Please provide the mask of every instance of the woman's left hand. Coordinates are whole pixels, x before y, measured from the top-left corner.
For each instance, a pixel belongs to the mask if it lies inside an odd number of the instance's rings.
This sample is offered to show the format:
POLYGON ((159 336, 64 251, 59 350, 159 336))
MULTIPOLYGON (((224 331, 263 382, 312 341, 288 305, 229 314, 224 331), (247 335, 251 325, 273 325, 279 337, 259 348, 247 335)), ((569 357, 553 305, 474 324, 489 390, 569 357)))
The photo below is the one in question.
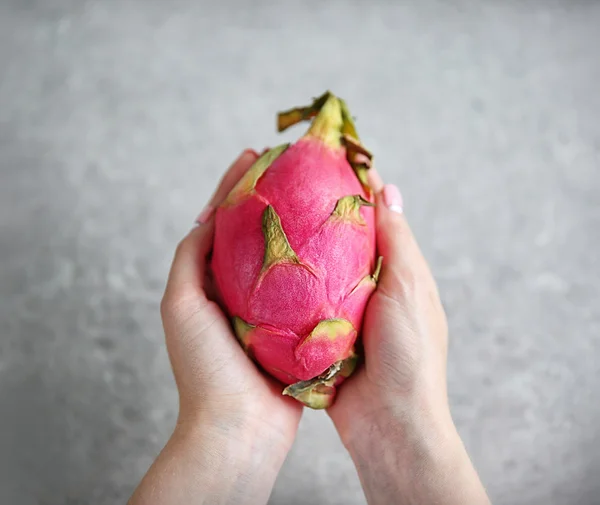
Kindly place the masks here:
POLYGON ((179 392, 180 406, 178 422, 172 437, 132 497, 130 504, 222 503, 266 503, 278 472, 294 440, 302 410, 300 403, 281 395, 282 386, 261 373, 246 355, 234 336, 229 322, 214 299, 214 288, 208 266, 214 231, 214 210, 225 198, 234 185, 257 158, 255 151, 245 150, 229 169, 207 208, 200 216, 198 224, 178 246, 161 307, 167 347, 179 392))

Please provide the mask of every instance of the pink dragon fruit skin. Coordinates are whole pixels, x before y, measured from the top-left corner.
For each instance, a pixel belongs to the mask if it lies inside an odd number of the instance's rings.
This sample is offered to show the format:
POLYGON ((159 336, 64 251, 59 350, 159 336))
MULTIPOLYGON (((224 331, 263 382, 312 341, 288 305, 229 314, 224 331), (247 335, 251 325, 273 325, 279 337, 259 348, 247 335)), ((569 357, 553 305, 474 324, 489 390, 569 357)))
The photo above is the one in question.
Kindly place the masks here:
POLYGON ((232 191, 217 211, 212 267, 222 301, 232 319, 235 332, 247 352, 270 374, 289 386, 283 391, 312 408, 326 408, 333 402, 337 385, 352 372, 356 361, 354 345, 360 331, 366 304, 375 287, 380 264, 375 259, 375 237, 374 214, 365 175, 370 163, 370 156, 360 143, 344 102, 328 92, 307 107, 293 109, 279 115, 279 129, 282 130, 303 119, 314 118, 308 133, 293 145, 282 145, 263 154, 232 191))

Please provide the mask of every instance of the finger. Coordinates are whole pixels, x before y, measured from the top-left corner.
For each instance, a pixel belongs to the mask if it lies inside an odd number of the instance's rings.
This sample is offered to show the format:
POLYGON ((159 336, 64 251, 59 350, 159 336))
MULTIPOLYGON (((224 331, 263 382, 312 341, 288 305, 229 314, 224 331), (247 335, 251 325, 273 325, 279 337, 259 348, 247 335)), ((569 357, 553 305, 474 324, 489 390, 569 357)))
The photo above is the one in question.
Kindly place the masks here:
POLYGON ((380 175, 373 165, 367 172, 367 178, 369 185, 375 194, 380 193, 383 189, 384 186, 383 181, 380 175))
POLYGON ((196 220, 198 224, 206 223, 212 216, 215 209, 219 206, 243 175, 254 163, 258 158, 258 154, 253 150, 247 149, 235 160, 221 179, 217 189, 209 201, 196 220))
POLYGON ((403 214, 403 199, 397 187, 393 185, 385 185, 382 190, 376 196, 376 231, 378 253, 384 258, 382 273, 377 287, 384 293, 395 298, 404 291, 424 282, 429 283, 433 282, 427 263, 403 214))
POLYGON ((202 225, 196 227, 178 244, 168 278, 163 302, 170 307, 172 303, 177 303, 196 300, 198 304, 204 305, 207 300, 203 287, 203 283, 206 271, 206 259, 211 250, 214 230, 214 221, 212 220, 202 225))
POLYGON ((165 293, 165 299, 167 303, 172 299, 196 300, 200 303, 206 303, 206 295, 203 288, 204 279, 207 271, 206 266, 206 261, 212 247, 214 228, 214 222, 211 218, 215 208, 220 204, 242 176, 256 160, 258 156, 255 151, 247 149, 243 152, 229 168, 222 178, 218 187, 208 204, 197 219, 200 226, 192 230, 180 243, 177 248, 169 276, 165 293))
POLYGON ((252 166, 259 156, 253 149, 246 149, 232 164, 225 174, 223 176, 211 200, 210 204, 216 207, 220 205, 248 169, 252 166))

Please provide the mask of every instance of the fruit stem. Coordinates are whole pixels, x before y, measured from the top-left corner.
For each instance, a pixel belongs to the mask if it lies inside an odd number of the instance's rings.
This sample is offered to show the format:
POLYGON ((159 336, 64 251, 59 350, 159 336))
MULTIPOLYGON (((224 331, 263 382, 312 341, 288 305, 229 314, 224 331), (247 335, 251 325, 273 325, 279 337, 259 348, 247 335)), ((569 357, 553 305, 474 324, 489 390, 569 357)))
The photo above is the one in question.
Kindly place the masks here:
POLYGON ((333 96, 331 92, 327 91, 324 94, 317 98, 313 99, 313 103, 309 106, 303 107, 297 107, 278 113, 277 120, 277 126, 278 132, 282 132, 288 128, 300 122, 311 119, 317 115, 323 107, 326 101, 332 96, 333 96))
POLYGON ((342 131, 344 126, 344 122, 340 100, 332 94, 330 94, 323 106, 313 121, 306 135, 318 138, 326 145, 335 149, 342 147, 342 131))
POLYGON ((281 132, 299 122, 312 119, 312 123, 306 135, 320 140, 325 144, 334 149, 345 147, 347 159, 367 193, 370 197, 371 192, 367 179, 367 172, 372 164, 372 155, 361 143, 357 134, 353 119, 344 100, 333 95, 329 90, 322 95, 314 99, 311 105, 304 107, 297 107, 279 113, 277 119, 278 132, 281 132))

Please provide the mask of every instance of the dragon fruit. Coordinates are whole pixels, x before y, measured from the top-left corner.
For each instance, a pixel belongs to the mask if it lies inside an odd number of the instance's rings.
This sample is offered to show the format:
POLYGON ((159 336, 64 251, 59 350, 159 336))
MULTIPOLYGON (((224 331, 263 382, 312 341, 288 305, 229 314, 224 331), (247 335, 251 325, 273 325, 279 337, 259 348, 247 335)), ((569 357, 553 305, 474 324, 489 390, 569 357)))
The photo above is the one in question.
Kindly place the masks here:
POLYGON ((309 106, 291 109, 278 115, 278 130, 282 131, 303 120, 313 120, 308 131, 297 143, 280 145, 263 154, 237 184, 217 211, 212 268, 221 300, 232 319, 234 330, 245 350, 267 372, 288 386, 282 392, 315 409, 326 408, 333 403, 337 386, 354 371, 357 360, 355 346, 361 327, 365 306, 376 285, 382 259, 376 259, 374 218, 372 198, 366 175, 371 163, 371 155, 361 144, 345 102, 327 91, 309 106))

